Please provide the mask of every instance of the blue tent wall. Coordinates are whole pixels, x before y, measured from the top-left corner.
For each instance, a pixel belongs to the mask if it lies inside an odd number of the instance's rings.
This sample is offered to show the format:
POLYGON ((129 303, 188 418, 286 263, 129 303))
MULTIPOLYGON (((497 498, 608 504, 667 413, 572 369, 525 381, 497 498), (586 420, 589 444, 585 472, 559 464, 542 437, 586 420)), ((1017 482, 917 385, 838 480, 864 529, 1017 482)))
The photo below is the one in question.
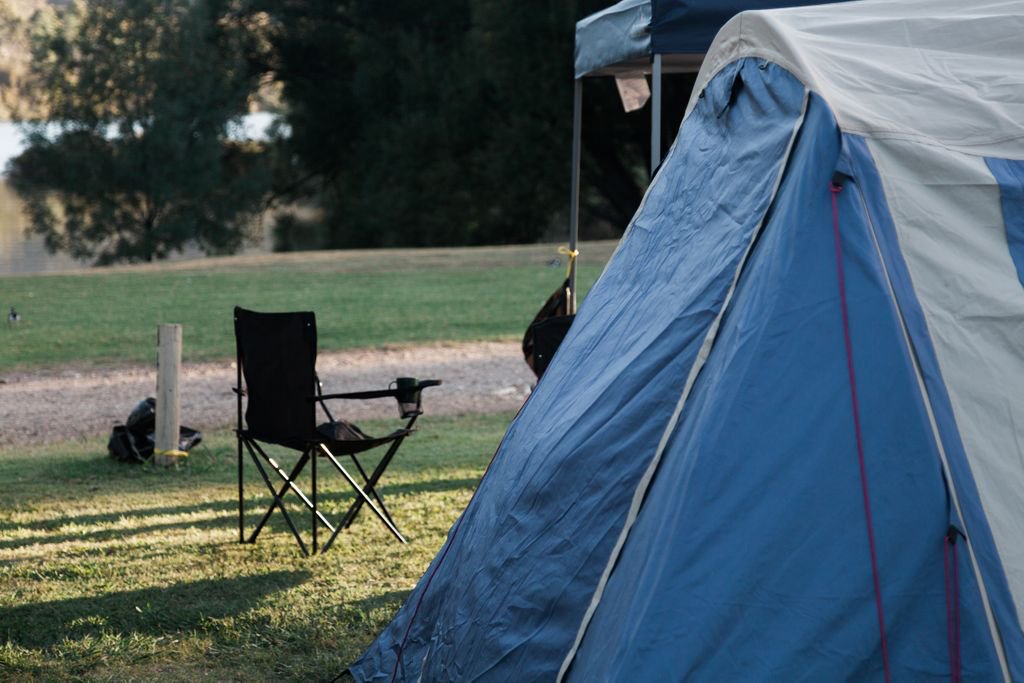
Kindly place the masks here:
MULTIPOLYGON (((745 270, 713 351, 673 437, 569 673, 569 680, 883 680, 883 667, 840 310, 829 184, 840 152, 840 135, 825 104, 814 96, 770 220, 745 270)), ((853 349, 891 672, 894 680, 942 679, 950 673, 943 538, 952 519, 938 454, 894 307, 866 221, 857 188, 851 184, 840 196, 842 240, 853 349)), ((995 680, 1001 675, 970 563, 962 550, 957 556, 964 679, 995 680)))
POLYGON ((805 103, 803 86, 781 69, 748 61, 728 67, 707 89, 700 106, 681 128, 680 136, 607 270, 592 290, 561 350, 509 431, 477 493, 433 563, 394 620, 350 671, 359 680, 415 680, 422 672, 424 680, 485 676, 496 679, 541 680, 553 678, 572 642, 588 602, 620 530, 638 479, 652 458, 704 338, 725 299, 738 266, 768 208, 805 103), (745 86, 732 88, 738 74, 745 86))
POLYGON ((1024 286, 1024 160, 987 159, 987 164, 1000 186, 1002 207, 1006 227, 1008 247, 1020 280, 1024 286))

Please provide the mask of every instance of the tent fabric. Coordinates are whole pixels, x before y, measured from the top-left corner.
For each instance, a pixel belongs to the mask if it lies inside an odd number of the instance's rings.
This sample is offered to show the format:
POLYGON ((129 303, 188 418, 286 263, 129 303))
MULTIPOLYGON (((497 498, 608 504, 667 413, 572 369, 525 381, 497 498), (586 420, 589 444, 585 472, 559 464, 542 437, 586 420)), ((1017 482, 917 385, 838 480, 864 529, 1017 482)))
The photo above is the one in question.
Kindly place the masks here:
MULTIPOLYGON (((604 595, 569 672, 569 681, 624 680, 883 680, 883 672, 848 387, 828 187, 840 149, 833 118, 819 98, 814 98, 780 193, 692 398, 693 410, 685 412, 604 595)), ((886 405, 886 411, 862 411, 868 467, 893 680, 919 680, 942 675, 947 656, 943 541, 950 519, 941 468, 890 297, 855 189, 840 194, 845 276, 860 405, 886 405)), ((961 646, 981 681, 999 678, 999 667, 983 611, 972 597, 978 591, 961 554, 961 646)))
POLYGON ((955 418, 949 392, 944 380, 922 306, 914 291, 913 279, 900 247, 898 231, 888 205, 879 170, 869 150, 867 140, 858 136, 844 136, 844 159, 840 159, 840 168, 855 175, 878 249, 882 253, 885 270, 901 315, 901 321, 918 377, 919 392, 928 399, 925 404, 946 477, 951 506, 959 519, 958 524, 968 535, 970 542, 966 545, 971 561, 970 569, 977 575, 985 574, 985 580, 979 584, 980 598, 988 613, 990 630, 998 647, 1007 647, 1008 653, 1001 654, 1004 664, 1004 679, 1009 680, 1012 666, 1014 680, 1024 679, 1024 658, 1020 651, 1023 644, 1018 636, 1003 638, 1003 633, 1016 634, 1020 628, 1002 564, 986 519, 955 418), (1000 623, 1006 625, 1003 632, 999 627, 1000 623))
POLYGON ((842 131, 876 139, 905 139, 931 143, 973 154, 1009 159, 1024 159, 1024 140, 1020 122, 1024 120, 1024 39, 1024 15, 1018 0, 980 0, 966 4, 958 0, 861 0, 853 3, 741 13, 720 30, 698 75, 696 93, 724 66, 741 57, 759 57, 785 68, 828 102, 842 131))
MULTIPOLYGON (((673 53, 706 53, 719 29, 732 17, 743 11, 822 4, 822 0, 790 0, 782 2, 770 0, 651 0, 652 9, 651 36, 651 51, 658 54, 673 53)), ((843 0, 830 0, 834 2, 843 0)))
POLYGON ((351 670, 357 680, 865 680, 1024 680, 1024 502, 1024 285, 1020 271, 1024 150, 1024 50, 1019 50, 1024 0, 864 2, 746 13, 731 21, 715 40, 673 148, 553 362, 505 436, 476 494, 407 602, 351 670))
POLYGON ((997 183, 989 171, 984 158, 940 151, 931 146, 895 141, 868 145, 879 169, 899 241, 935 350, 937 363, 950 398, 953 415, 1014 598, 1018 619, 1024 607, 1024 549, 1019 545, 1024 525, 1024 507, 1018 494, 1024 488, 1024 443, 1021 439, 1024 416, 1021 379, 1024 375, 1024 348, 1020 342, 1024 326, 1024 295, 1007 244, 997 183), (928 168, 930 187, 910 183, 914 169, 928 168))
MULTIPOLYGON (((663 0, 622 0, 614 5, 588 16, 577 23, 575 38, 575 78, 579 79, 589 74, 625 71, 643 73, 647 70, 652 55, 692 55, 695 59, 672 59, 671 71, 696 72, 700 66, 700 59, 707 51, 719 29, 732 17, 741 11, 820 4, 822 0, 663 0)), ((828 2, 841 2, 845 0, 824 0, 828 2)))
POLYGON ((587 74, 612 64, 648 57, 651 53, 651 37, 649 29, 651 18, 651 0, 623 0, 616 4, 581 20, 576 25, 575 52, 575 77, 580 78, 587 74))

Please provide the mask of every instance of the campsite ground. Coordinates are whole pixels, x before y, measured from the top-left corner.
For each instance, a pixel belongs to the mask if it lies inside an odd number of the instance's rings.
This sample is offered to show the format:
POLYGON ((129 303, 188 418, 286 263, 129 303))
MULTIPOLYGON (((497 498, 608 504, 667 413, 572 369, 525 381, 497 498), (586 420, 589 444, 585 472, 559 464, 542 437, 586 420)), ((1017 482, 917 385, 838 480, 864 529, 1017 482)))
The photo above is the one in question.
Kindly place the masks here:
MULTIPOLYGON (((32 301, 22 327, 3 330, 0 365, 0 474, 6 493, 0 519, 0 680, 329 680, 357 656, 390 619, 442 543, 451 524, 466 505, 516 409, 528 393, 532 377, 520 358, 516 336, 561 277, 551 246, 503 250, 424 250, 319 259, 287 256, 258 263, 225 261, 211 268, 167 266, 54 277, 0 278, 0 298, 32 301), (398 545, 375 520, 363 514, 327 554, 304 560, 278 513, 255 545, 238 544, 236 449, 228 426, 233 418, 230 305, 234 300, 261 309, 313 308, 322 322, 320 369, 328 387, 375 386, 400 374, 443 377, 446 383, 425 396, 427 414, 388 472, 382 491, 411 543, 398 545), (186 359, 183 388, 183 420, 205 430, 205 441, 181 468, 166 470, 116 463, 106 456, 106 434, 153 386, 153 367, 137 357, 153 355, 152 330, 170 312, 185 324, 186 359), (320 281, 296 291, 295 278, 316 271, 320 281)), ((324 501, 337 515, 351 498, 339 477, 320 477, 324 501)), ((271 500, 251 465, 246 471, 248 520, 271 500)), ((364 405, 352 412, 369 431, 392 428, 389 405, 376 412, 364 405)), ((585 287, 594 280, 613 245, 606 243, 582 249, 592 257, 582 277, 585 287)), ((308 535, 308 514, 296 518, 308 535)))
MULTIPOLYGON (((484 414, 515 411, 527 396, 535 378, 524 362, 518 342, 482 341, 478 342, 437 342, 419 345, 404 344, 320 353, 316 367, 326 389, 348 390, 385 387, 397 376, 440 377, 444 384, 425 393, 426 407, 430 415, 484 414)), ((138 365, 102 368, 88 365, 64 364, 30 372, 22 371, 6 374, 0 387, 0 448, 37 443, 54 443, 95 438, 108 434, 114 424, 122 423, 137 402, 155 392, 155 374, 152 366, 138 365)), ((223 360, 184 364, 181 377, 182 423, 207 432, 232 426, 236 418, 234 394, 231 389, 236 380, 233 360, 223 360)), ((357 420, 389 418, 396 410, 393 401, 350 401, 345 407, 347 419, 357 420)))

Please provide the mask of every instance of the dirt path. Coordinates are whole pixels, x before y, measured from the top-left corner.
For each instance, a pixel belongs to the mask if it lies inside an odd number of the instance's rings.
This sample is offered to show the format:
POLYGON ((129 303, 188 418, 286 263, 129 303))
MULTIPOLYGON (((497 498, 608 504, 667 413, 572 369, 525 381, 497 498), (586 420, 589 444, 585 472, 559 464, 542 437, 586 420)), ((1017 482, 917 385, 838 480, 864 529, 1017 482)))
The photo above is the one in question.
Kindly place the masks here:
MULTIPOLYGON (((517 342, 480 342, 368 349, 319 354, 317 368, 326 392, 339 392, 383 388, 397 376, 444 379, 444 385, 424 392, 424 405, 426 414, 443 415, 516 411, 528 395, 534 378, 524 362, 517 342)), ((81 439, 108 434, 113 424, 122 423, 138 400, 155 394, 156 366, 101 371, 68 369, 42 374, 18 374, 2 376, 0 386, 0 446, 81 439)), ((206 431, 235 425, 235 400, 231 388, 235 381, 234 362, 185 364, 181 379, 182 423, 206 431)), ((391 400, 345 401, 345 418, 354 420, 395 416, 396 406, 391 400)))

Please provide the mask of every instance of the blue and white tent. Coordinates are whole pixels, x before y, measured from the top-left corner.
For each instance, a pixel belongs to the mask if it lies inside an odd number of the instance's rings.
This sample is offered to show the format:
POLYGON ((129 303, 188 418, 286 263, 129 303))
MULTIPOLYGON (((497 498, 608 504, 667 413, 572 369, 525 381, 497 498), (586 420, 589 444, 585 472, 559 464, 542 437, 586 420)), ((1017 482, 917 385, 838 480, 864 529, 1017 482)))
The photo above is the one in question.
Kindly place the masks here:
POLYGON ((785 681, 794 680, 1024 680, 1024 162, 1024 1, 867 0, 828 6, 742 13, 718 33, 677 139, 606 270, 587 298, 563 346, 507 434, 472 501, 405 605, 351 670, 357 680, 785 681))

